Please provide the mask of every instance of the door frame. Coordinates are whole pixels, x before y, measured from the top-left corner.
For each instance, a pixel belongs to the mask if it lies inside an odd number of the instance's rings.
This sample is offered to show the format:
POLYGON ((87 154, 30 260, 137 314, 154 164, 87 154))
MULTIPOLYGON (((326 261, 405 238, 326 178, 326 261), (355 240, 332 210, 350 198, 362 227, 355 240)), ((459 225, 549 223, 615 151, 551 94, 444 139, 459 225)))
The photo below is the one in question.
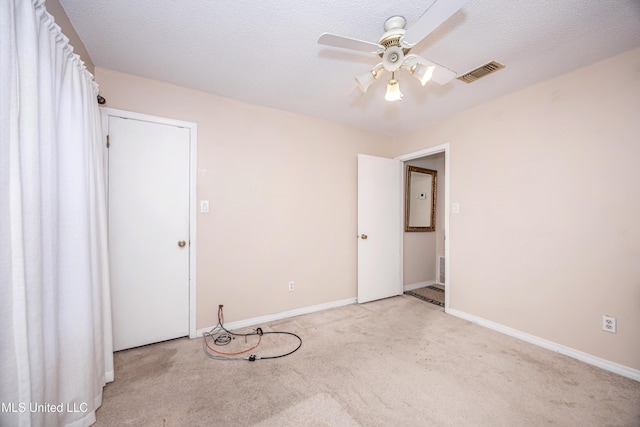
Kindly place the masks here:
MULTIPOLYGON (((444 236, 445 240, 444 244, 445 258, 445 312, 449 311, 450 292, 451 288, 450 271, 450 181, 451 170, 450 165, 450 146, 448 142, 443 144, 395 157, 396 160, 400 160, 403 164, 407 161, 424 157, 440 153, 444 153, 445 169, 444 177, 445 181, 444 200, 445 205, 444 210, 444 236)), ((401 215, 402 221, 399 225, 401 229, 402 242, 400 247, 401 253, 401 260, 404 261, 404 213, 401 215)), ((404 194, 405 178, 404 172, 401 184, 401 194, 404 194)), ((401 283, 403 283, 403 268, 401 265, 400 273, 401 279, 401 283)), ((401 209, 404 209, 404 203, 402 203, 401 209)))
POLYGON ((107 187, 107 196, 109 179, 107 136, 108 132, 109 117, 117 117, 185 128, 189 129, 190 140, 189 145, 189 246, 189 338, 196 338, 196 260, 197 211, 196 207, 197 153, 197 123, 178 120, 123 110, 104 107, 100 107, 102 123, 102 135, 105 164, 104 168, 105 180, 107 187))

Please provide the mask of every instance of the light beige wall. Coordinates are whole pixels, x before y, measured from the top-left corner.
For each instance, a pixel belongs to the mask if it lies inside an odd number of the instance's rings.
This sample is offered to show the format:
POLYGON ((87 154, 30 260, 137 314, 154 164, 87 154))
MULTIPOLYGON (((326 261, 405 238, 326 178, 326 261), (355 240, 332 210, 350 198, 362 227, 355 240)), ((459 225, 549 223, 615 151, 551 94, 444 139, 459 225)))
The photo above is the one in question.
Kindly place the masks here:
POLYGON ((455 115, 395 140, 395 156, 450 142, 451 201, 460 203, 460 213, 451 215, 450 266, 450 303, 452 308, 636 369, 640 368, 640 48, 455 115), (618 333, 614 335, 601 330, 602 314, 617 317, 618 333))
POLYGON ((405 162, 405 165, 417 166, 437 171, 436 208, 436 232, 404 232, 403 247, 403 285, 405 286, 427 281, 437 281, 437 257, 444 254, 444 157, 444 153, 439 153, 431 156, 405 162))
POLYGON ((109 107, 198 123, 198 175, 197 198, 210 200, 211 213, 197 215, 197 329, 215 325, 218 304, 225 304, 225 321, 236 321, 356 297, 357 203, 357 153, 391 157, 393 147, 388 138, 324 121, 248 104, 189 89, 96 67, 96 79, 109 107), (287 286, 289 280, 295 281, 295 291, 289 293, 287 286))
POLYGON ((92 73, 94 73, 94 65, 83 43, 76 32, 64 10, 58 0, 45 0, 45 6, 48 12, 53 16, 56 23, 61 28, 62 32, 69 40, 69 42, 74 49, 74 53, 78 54, 83 61, 88 70, 92 73))

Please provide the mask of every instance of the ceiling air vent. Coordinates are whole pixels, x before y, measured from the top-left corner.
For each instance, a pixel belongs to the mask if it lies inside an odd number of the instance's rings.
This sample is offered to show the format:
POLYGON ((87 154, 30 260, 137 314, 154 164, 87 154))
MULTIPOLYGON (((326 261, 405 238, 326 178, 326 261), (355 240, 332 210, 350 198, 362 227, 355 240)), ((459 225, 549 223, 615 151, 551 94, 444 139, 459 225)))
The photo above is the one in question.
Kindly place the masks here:
POLYGON ((482 77, 495 72, 505 67, 505 66, 495 61, 492 61, 479 67, 456 78, 463 81, 467 83, 471 83, 477 80, 482 77))

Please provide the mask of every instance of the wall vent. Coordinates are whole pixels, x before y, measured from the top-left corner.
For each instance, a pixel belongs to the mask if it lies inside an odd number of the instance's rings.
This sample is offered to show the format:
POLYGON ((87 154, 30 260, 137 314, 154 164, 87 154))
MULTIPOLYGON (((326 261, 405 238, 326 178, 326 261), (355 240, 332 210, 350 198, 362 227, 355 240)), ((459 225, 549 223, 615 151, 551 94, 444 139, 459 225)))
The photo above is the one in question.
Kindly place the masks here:
POLYGON ((445 257, 443 256, 439 256, 438 261, 438 283, 444 285, 445 283, 445 257))
POLYGON ((477 80, 482 77, 495 72, 505 67, 505 66, 495 61, 492 61, 488 63, 481 66, 458 77, 457 79, 463 81, 467 83, 471 83, 477 80))

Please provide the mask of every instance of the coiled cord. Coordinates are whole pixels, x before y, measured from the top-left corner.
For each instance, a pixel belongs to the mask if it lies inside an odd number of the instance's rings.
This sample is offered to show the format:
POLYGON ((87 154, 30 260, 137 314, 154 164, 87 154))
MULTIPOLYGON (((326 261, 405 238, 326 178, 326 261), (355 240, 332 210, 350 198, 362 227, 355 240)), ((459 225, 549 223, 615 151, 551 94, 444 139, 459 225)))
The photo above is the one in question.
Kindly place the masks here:
POLYGON ((253 332, 245 334, 240 334, 227 330, 224 326, 224 322, 223 305, 219 305, 218 312, 218 324, 209 331, 203 333, 203 350, 208 357, 215 360, 245 360, 250 361, 275 359, 287 356, 296 352, 302 346, 302 339, 294 333, 277 331, 263 332, 261 328, 257 328, 253 332), (294 337, 299 341, 296 348, 286 353, 272 356, 257 356, 254 354, 247 356, 243 355, 257 348, 261 344, 263 335, 272 335, 274 334, 289 335, 294 337), (236 337, 244 337, 246 343, 248 337, 257 336, 258 339, 256 344, 244 350, 233 352, 225 352, 216 349, 208 342, 211 341, 216 346, 223 346, 227 345, 236 337))

